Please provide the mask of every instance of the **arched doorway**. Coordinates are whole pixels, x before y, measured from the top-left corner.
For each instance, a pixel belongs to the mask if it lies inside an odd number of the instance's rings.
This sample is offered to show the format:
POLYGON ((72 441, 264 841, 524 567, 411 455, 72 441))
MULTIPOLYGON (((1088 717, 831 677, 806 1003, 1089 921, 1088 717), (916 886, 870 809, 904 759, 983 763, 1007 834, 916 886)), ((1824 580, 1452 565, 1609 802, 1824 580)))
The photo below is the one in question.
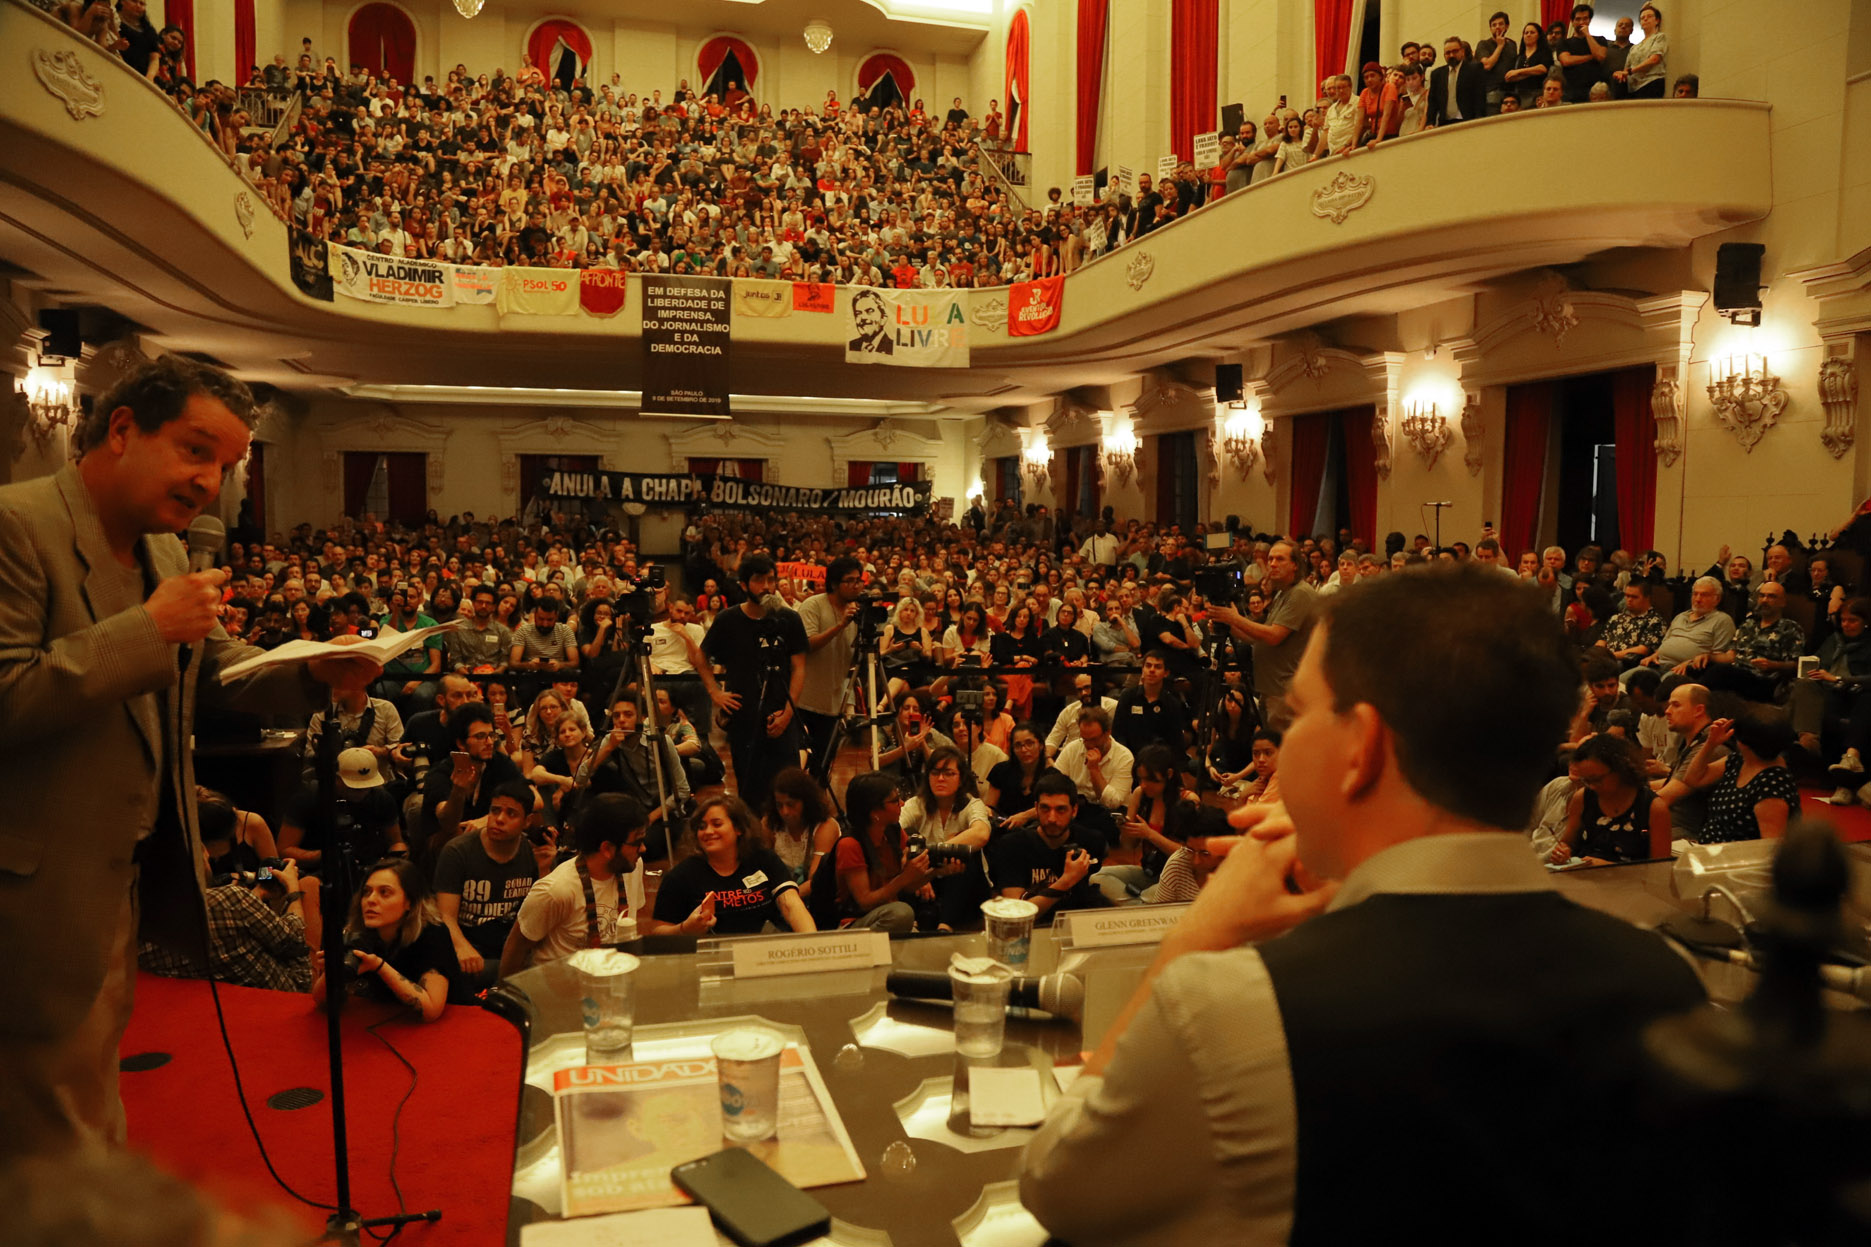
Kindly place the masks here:
POLYGON ((568 92, 588 74, 594 46, 589 35, 575 22, 561 18, 552 18, 541 22, 528 33, 525 48, 531 62, 553 86, 568 92))
POLYGON ((412 83, 415 71, 416 30, 410 16, 392 3, 367 3, 352 14, 348 27, 347 42, 349 61, 360 66, 373 75, 391 78, 402 84, 412 83))
POLYGON ((720 35, 707 40, 698 51, 697 66, 703 85, 700 90, 703 96, 714 95, 730 108, 738 104, 743 96, 752 95, 759 72, 758 58, 751 46, 741 39, 726 35, 720 35))
POLYGON ((873 53, 860 64, 857 74, 857 103, 864 108, 908 107, 913 99, 916 85, 914 71, 901 57, 887 53, 873 53))

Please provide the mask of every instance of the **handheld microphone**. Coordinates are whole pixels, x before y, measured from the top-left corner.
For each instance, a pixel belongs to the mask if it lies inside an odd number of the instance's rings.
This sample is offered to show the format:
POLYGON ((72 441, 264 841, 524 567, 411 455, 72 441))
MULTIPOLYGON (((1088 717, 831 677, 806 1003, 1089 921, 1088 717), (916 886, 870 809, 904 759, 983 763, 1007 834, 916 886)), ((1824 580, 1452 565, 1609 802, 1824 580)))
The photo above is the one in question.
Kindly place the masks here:
MULTIPOLYGON (((1039 1010, 1058 1017, 1076 1021, 1082 1021, 1084 998, 1084 984, 1076 975, 1055 973, 1041 977, 1016 977, 1011 980, 1008 1001, 1009 1005, 1039 1010)), ((923 971, 893 971, 886 976, 886 990, 898 998, 953 1001, 953 984, 947 973, 923 971)))
POLYGON ((201 515, 192 521, 187 530, 187 540, 189 552, 189 565, 191 573, 206 571, 213 568, 226 542, 226 527, 220 519, 209 515, 201 515))

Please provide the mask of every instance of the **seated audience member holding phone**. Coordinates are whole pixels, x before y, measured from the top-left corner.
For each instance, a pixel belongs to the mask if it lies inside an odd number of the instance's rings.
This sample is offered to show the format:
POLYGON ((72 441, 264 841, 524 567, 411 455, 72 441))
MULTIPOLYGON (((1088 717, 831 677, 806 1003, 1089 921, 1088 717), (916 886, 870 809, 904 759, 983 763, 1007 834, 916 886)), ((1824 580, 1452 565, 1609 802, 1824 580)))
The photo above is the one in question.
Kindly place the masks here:
POLYGON ((525 833, 539 800, 533 787, 516 779, 494 789, 484 824, 479 830, 465 832, 446 844, 437 861, 434 884, 438 914, 448 931, 464 978, 479 990, 495 981, 500 958, 519 908, 543 870, 551 869, 554 850, 542 841, 530 843, 525 833))
MULTIPOLYGON (((399 1003, 417 1011, 425 1023, 439 1020, 447 1004, 471 1002, 446 926, 441 922, 426 880, 407 858, 386 858, 368 868, 354 896, 344 934, 353 962, 349 989, 352 994, 381 1003, 399 1003)), ((327 978, 322 965, 311 987, 314 1000, 324 1004, 327 978)))
POLYGON ((1643 1028, 1705 1000, 1695 972, 1657 936, 1561 897, 1521 832, 1578 701, 1578 665, 1541 595, 1491 571, 1455 565, 1378 578, 1330 601, 1285 692, 1291 713, 1281 771, 1286 807, 1246 806, 1232 820, 1246 830, 1162 945, 1150 973, 1025 1151, 1022 1202, 1051 1234, 1073 1243, 1673 1242, 1662 1220, 1679 1212, 1652 1182, 1597 1183, 1590 1198, 1568 1198, 1527 1174, 1528 1157, 1588 1157, 1603 1173, 1637 1173, 1689 1142, 1664 1137, 1642 1110, 1643 1028), (1149 1156, 1151 1181, 1134 1181, 1139 1156, 1149 1156))
POLYGON ((816 929, 789 867, 762 841, 753 814, 739 798, 723 794, 703 801, 694 818, 693 836, 699 852, 686 858, 663 877, 652 916, 660 923, 679 929, 705 912, 713 914, 715 935, 756 935, 768 929, 808 932, 816 929))
POLYGON ((911 856, 907 851, 907 838, 900 825, 903 802, 894 776, 875 770, 852 778, 846 790, 846 816, 853 833, 840 838, 833 847, 840 926, 865 927, 905 933, 919 925, 934 928, 936 908, 931 880, 935 871, 927 852, 911 856))
POLYGON ((411 841, 424 862, 433 862, 445 844, 461 832, 463 822, 482 818, 487 814, 494 792, 502 785, 522 778, 518 767, 499 747, 493 711, 481 703, 464 704, 452 717, 455 744, 447 763, 432 766, 424 783, 421 815, 422 829, 411 841))

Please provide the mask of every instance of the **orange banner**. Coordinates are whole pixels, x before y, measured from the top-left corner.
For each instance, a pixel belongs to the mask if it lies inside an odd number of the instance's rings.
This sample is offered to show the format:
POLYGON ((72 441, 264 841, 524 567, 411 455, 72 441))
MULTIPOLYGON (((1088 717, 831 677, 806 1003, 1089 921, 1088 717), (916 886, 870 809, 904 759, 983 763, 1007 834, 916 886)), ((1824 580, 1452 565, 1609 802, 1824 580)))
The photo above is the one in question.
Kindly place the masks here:
POLYGON ((834 295, 835 287, 829 283, 807 283, 795 282, 793 286, 793 306, 795 311, 830 313, 834 311, 834 295))
POLYGON ((1049 332, 1057 327, 1060 320, 1063 297, 1063 275, 1014 284, 1010 289, 1007 332, 1011 336, 1032 336, 1049 332))

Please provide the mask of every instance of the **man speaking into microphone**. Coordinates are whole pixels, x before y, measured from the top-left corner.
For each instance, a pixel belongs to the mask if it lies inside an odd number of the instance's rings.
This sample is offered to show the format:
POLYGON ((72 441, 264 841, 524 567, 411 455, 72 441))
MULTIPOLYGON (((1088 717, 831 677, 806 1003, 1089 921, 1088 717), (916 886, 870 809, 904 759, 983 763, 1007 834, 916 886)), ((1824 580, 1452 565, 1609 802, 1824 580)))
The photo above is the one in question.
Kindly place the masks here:
POLYGON ((121 1144, 125 1126, 117 1081, 118 1044, 131 1011, 139 912, 144 937, 180 950, 205 949, 206 921, 190 744, 197 697, 232 708, 303 716, 329 697, 325 688, 365 684, 381 670, 366 659, 341 658, 270 671, 222 686, 219 668, 259 652, 227 638, 218 624, 224 572, 191 569, 178 537, 216 500, 226 474, 247 456, 255 408, 249 389, 223 372, 167 355, 105 393, 73 430, 74 461, 50 477, 0 486, 0 787, 9 797, 0 835, 0 1156, 121 1144))

